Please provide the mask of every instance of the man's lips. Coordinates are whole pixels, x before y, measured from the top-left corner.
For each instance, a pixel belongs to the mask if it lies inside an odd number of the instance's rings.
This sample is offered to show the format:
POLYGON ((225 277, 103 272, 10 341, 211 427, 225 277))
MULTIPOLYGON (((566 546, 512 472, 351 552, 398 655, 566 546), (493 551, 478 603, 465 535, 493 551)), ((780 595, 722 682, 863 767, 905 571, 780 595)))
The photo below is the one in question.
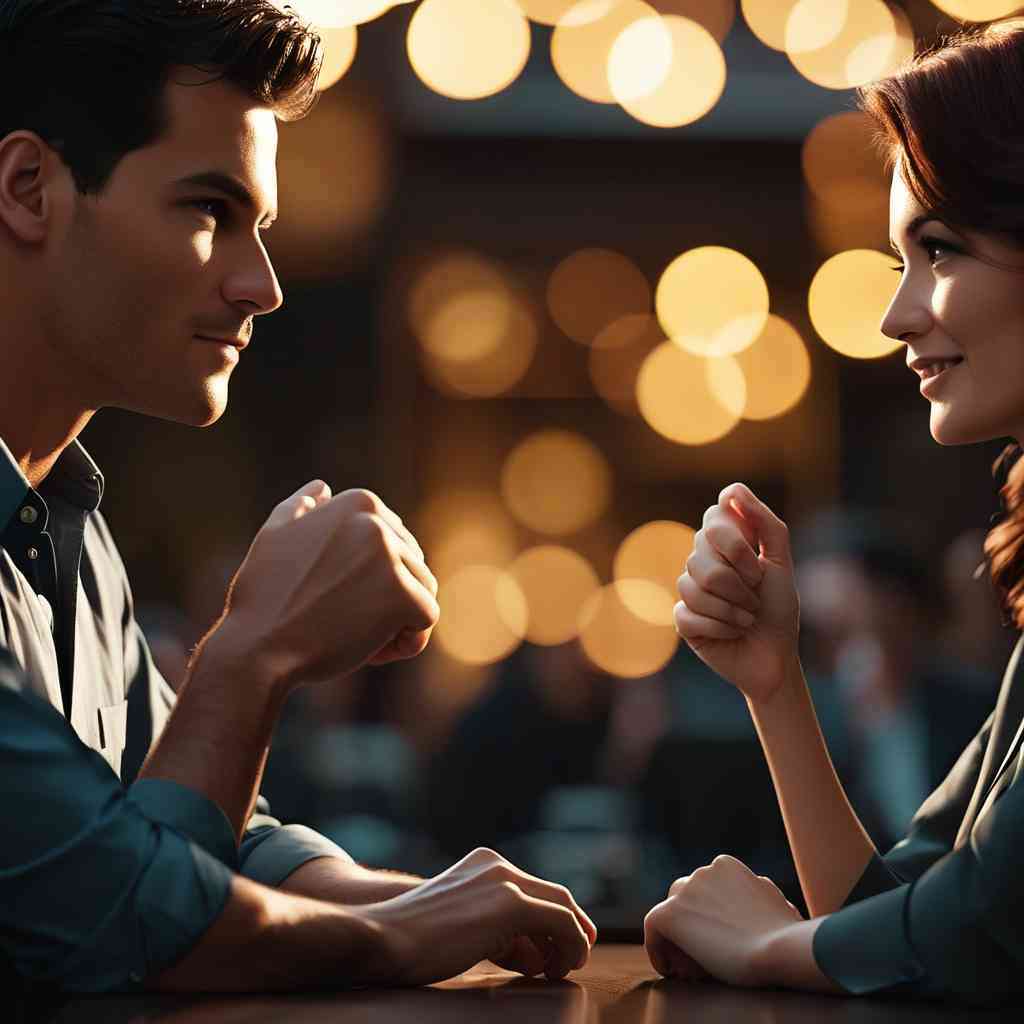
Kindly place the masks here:
POLYGON ((226 344, 236 348, 240 351, 244 350, 249 344, 249 340, 233 336, 217 336, 201 334, 196 334, 197 338, 215 343, 226 344))

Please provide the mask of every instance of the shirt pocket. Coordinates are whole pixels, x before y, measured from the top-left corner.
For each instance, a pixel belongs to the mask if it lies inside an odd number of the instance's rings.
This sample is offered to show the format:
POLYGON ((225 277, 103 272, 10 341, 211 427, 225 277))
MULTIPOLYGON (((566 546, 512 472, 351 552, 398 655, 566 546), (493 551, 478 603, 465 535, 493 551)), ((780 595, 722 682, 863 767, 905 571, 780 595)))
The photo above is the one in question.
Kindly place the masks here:
POLYGON ((97 709, 101 748, 100 752, 116 774, 120 777, 122 755, 126 742, 128 700, 124 700, 111 706, 102 706, 97 709))

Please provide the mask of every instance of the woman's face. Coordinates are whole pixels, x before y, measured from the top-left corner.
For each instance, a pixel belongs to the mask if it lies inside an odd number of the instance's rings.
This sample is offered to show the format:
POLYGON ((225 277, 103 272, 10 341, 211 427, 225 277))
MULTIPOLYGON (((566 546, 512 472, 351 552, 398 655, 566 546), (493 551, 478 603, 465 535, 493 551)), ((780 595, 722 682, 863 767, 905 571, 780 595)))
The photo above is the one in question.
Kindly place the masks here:
POLYGON ((915 200, 903 180, 898 165, 893 177, 890 204, 891 243, 904 262, 899 286, 882 322, 882 333, 907 345, 906 359, 918 378, 922 394, 930 403, 930 430, 935 440, 944 445, 972 443, 1008 436, 1024 440, 1024 251, 991 234, 954 230, 928 213, 915 200))

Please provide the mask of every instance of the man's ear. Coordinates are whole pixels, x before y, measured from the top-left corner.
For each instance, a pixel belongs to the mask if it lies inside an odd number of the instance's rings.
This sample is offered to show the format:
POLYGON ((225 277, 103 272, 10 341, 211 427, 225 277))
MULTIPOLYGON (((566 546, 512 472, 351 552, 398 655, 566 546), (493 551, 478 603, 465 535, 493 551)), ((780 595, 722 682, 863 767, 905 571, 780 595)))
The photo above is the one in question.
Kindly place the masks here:
POLYGON ((16 131, 0 139, 0 228, 12 234, 15 240, 28 244, 44 241, 53 217, 55 190, 61 188, 60 175, 66 171, 57 153, 36 134, 28 131, 16 131))

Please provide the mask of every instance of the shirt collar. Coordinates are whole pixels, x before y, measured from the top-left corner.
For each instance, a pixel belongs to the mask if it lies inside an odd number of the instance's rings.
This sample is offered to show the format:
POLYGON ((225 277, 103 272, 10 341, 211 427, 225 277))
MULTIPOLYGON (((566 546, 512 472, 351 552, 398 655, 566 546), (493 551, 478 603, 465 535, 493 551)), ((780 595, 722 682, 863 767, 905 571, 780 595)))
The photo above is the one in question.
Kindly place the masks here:
MULTIPOLYGON (((43 490, 57 494, 87 512, 95 511, 101 502, 104 486, 103 474, 76 438, 62 452, 42 486, 43 490)), ((31 491, 31 487, 4 441, 0 437, 0 533, 31 491)))

